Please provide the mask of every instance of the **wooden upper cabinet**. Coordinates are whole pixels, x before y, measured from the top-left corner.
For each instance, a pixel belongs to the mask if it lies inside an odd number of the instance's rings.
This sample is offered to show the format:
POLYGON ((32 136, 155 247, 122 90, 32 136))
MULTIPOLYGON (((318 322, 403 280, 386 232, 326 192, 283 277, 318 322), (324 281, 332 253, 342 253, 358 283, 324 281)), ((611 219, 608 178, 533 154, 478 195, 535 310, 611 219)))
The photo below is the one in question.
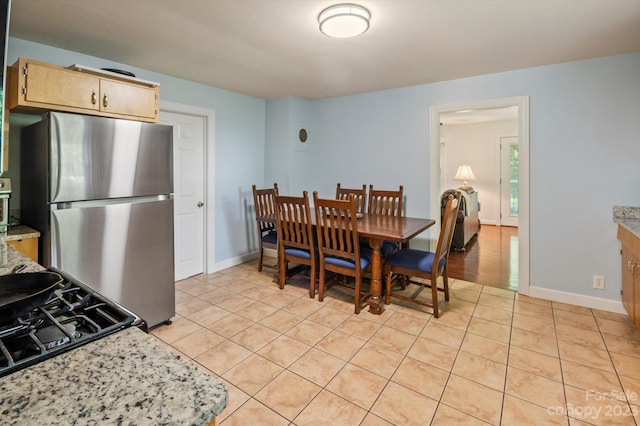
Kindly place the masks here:
POLYGON ((24 112, 40 112, 44 110, 64 111, 151 122, 157 122, 159 117, 159 87, 153 84, 122 80, 89 72, 76 70, 27 59, 21 58, 7 70, 7 91, 8 107, 11 111, 24 112))
POLYGON ((99 110, 97 100, 100 88, 99 78, 89 75, 80 75, 76 72, 34 62, 27 65, 26 72, 24 76, 24 89, 19 89, 24 93, 19 93, 18 96, 22 95, 25 105, 38 104, 45 104, 54 106, 65 106, 95 110, 99 110))
POLYGON ((100 107, 101 111, 131 116, 157 118, 157 105, 156 107, 157 88, 148 87, 110 80, 100 79, 100 107))

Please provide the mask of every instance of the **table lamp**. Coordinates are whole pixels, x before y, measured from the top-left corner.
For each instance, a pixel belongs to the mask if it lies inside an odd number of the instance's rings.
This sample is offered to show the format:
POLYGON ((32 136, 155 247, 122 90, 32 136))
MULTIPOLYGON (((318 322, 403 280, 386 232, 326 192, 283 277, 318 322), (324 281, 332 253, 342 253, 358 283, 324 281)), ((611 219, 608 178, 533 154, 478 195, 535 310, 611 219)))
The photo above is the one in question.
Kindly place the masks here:
POLYGON ((454 177, 455 180, 460 180, 464 182, 460 189, 467 190, 472 189, 472 187, 468 185, 468 181, 477 179, 472 170, 470 166, 465 163, 459 166, 457 171, 454 177))

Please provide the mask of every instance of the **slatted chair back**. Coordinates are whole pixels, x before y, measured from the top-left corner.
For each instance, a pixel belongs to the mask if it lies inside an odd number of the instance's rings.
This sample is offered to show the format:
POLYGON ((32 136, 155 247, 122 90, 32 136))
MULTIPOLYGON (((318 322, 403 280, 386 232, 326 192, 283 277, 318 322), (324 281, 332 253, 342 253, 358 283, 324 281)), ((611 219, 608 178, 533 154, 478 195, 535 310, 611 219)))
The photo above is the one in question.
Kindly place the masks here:
POLYGON ((454 194, 450 194, 445 208, 445 212, 435 253, 435 261, 437 265, 443 265, 439 268, 438 275, 442 275, 442 269, 446 267, 456 223, 457 213, 460 206, 460 192, 455 197, 454 194))
POLYGON ((252 186, 253 192, 255 211, 256 218, 275 217, 275 196, 278 195, 278 186, 275 182, 273 188, 257 189, 255 184, 252 186))
POLYGON ((275 196, 275 203, 277 223, 278 240, 279 282, 280 288, 284 288, 286 278, 288 261, 310 266, 310 297, 315 297, 316 255, 316 248, 310 206, 307 191, 303 191, 303 197, 287 196, 275 196))
POLYGON ((371 251, 367 249, 361 248, 359 240, 357 216, 357 204, 353 194, 349 194, 348 200, 319 199, 317 192, 314 192, 314 202, 316 217, 316 228, 319 251, 319 300, 322 301, 325 288, 327 271, 342 275, 354 277, 355 281, 354 295, 355 307, 355 313, 359 313, 362 301, 368 297, 368 293, 363 296, 361 288, 363 273, 370 268, 371 251))
MULTIPOLYGON (((258 234, 259 249, 258 266, 258 271, 261 271, 263 267, 263 260, 264 248, 277 249, 277 224, 275 220, 275 196, 278 195, 278 186, 275 182, 273 188, 257 189, 256 184, 252 185, 255 212, 258 234)), ((275 265, 266 265, 275 268, 275 265)))
POLYGON ((363 184, 361 189, 357 188, 342 188, 340 183, 337 183, 336 194, 336 200, 348 200, 350 194, 354 194, 353 195, 356 202, 357 213, 364 213, 366 210, 366 203, 367 199, 366 186, 367 185, 363 184))
MULTIPOLYGON (((399 186, 399 190, 375 190, 370 184, 368 204, 368 213, 382 216, 397 217, 402 216, 403 198, 403 186, 399 186)), ((397 251, 400 247, 399 243, 392 241, 384 241, 381 247, 381 252, 384 258, 385 257, 392 253, 397 251)), ((408 242, 403 245, 408 248, 408 242)))
POLYGON ((393 190, 375 190, 372 185, 370 185, 368 203, 368 212, 372 214, 397 217, 402 216, 403 194, 403 186, 401 185, 397 191, 393 190))

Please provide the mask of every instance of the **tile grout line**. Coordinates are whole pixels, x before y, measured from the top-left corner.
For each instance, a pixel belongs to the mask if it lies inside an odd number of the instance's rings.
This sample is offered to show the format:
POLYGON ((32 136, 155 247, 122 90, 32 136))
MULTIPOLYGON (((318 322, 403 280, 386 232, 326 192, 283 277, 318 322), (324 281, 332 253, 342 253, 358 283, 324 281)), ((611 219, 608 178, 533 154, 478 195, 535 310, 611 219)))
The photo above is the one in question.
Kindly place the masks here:
MULTIPOLYGON (((555 313, 555 309, 552 301, 551 303, 552 317, 557 353, 560 369, 560 375, 562 382, 563 394, 565 402, 564 405, 564 416, 571 425, 571 416, 569 416, 568 403, 569 405, 568 399, 565 378, 564 379, 563 360, 560 351, 560 340, 558 334, 558 326, 556 317, 555 313)), ((547 406, 547 411, 549 408, 547 406)))
POLYGON ((620 377, 621 375, 616 365, 612 356, 612 352, 609 350, 609 346, 604 336, 601 326, 598 322, 593 309, 590 309, 597 327, 599 333, 607 352, 608 357, 614 369, 618 383, 623 391, 624 401, 629 409, 630 416, 633 416, 634 408, 629 400, 629 396, 622 381, 620 377))

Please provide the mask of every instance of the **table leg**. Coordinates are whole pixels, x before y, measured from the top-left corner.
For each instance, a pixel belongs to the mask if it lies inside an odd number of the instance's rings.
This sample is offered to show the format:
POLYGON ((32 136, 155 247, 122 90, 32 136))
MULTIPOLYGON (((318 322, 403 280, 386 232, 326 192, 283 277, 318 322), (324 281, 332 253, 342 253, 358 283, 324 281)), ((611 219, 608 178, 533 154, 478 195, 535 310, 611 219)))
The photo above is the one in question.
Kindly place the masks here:
POLYGON ((378 239, 370 238, 369 243, 372 250, 371 267, 371 278, 370 289, 371 295, 368 301, 370 313, 380 315, 383 311, 383 300, 381 296, 382 286, 382 257, 380 251, 382 240, 378 239))

